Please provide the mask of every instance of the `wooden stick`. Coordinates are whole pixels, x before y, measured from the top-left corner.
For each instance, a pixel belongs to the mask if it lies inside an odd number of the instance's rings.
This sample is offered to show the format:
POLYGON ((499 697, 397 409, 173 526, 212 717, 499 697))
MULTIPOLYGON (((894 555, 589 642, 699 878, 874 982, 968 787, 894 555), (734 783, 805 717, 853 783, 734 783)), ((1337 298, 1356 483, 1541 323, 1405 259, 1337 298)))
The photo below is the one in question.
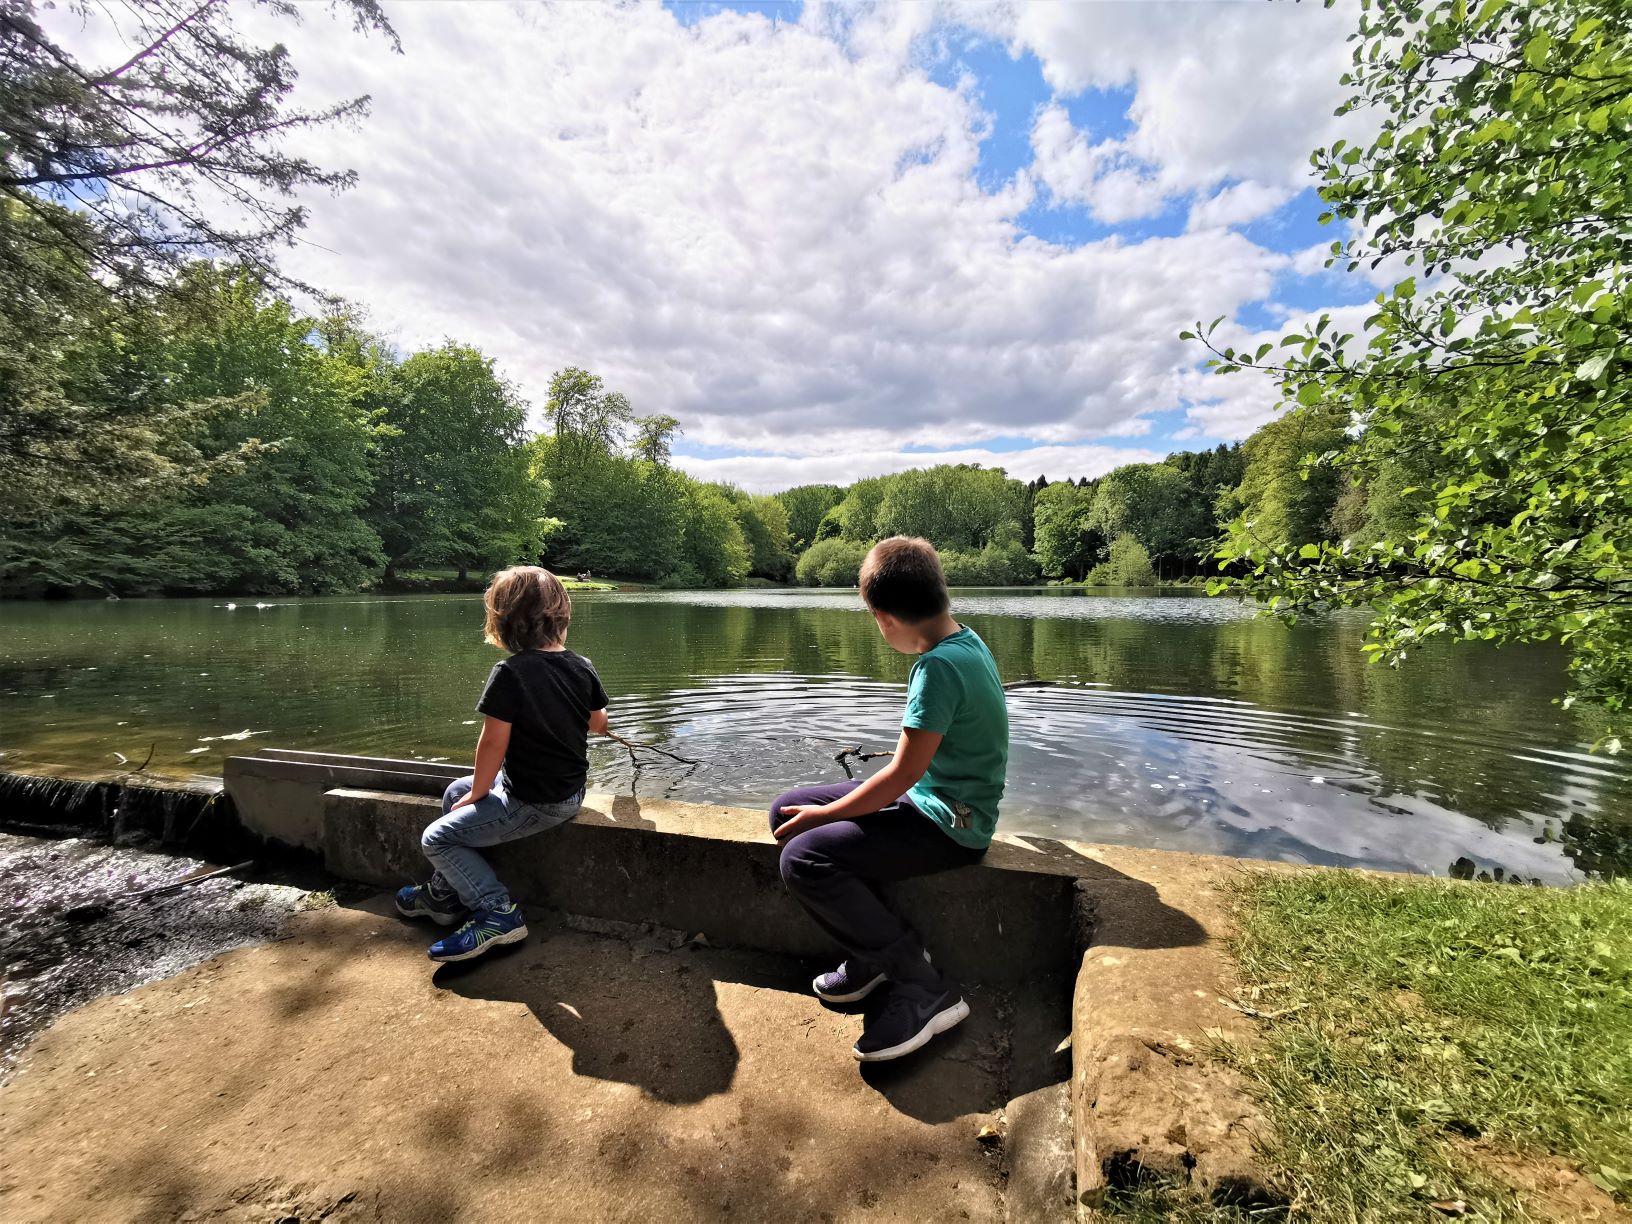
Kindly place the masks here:
POLYGON ((141 899, 159 895, 186 887, 196 883, 253 867, 254 860, 247 860, 232 866, 225 867, 203 874, 188 877, 163 885, 126 894, 131 897, 141 899))
POLYGON ((690 765, 698 765, 698 761, 678 755, 653 745, 637 741, 630 741, 609 731, 605 733, 606 737, 619 743, 631 750, 638 748, 661 754, 679 762, 690 765))

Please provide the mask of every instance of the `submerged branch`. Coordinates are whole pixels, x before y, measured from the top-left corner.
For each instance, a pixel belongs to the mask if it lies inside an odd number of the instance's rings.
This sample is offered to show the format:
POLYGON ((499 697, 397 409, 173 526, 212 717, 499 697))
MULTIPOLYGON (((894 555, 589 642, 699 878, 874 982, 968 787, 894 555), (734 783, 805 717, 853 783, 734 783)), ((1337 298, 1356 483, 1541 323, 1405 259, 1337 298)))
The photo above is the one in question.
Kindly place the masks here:
POLYGON ((696 765, 700 762, 671 752, 647 743, 629 740, 608 731, 604 733, 606 737, 622 745, 631 752, 631 759, 634 760, 633 754, 635 749, 642 749, 663 755, 683 764, 696 765))

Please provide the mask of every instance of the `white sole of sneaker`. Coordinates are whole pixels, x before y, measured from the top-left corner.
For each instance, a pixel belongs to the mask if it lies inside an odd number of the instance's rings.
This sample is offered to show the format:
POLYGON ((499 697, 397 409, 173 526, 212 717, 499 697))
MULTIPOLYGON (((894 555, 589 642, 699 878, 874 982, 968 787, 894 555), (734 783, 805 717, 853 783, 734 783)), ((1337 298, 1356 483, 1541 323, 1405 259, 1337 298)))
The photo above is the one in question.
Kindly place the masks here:
POLYGON ((854 1057, 860 1062, 875 1062, 892 1060, 910 1054, 929 1042, 933 1037, 954 1027, 969 1016, 970 1010, 966 1002, 960 998, 956 1003, 933 1016, 915 1036, 899 1045, 870 1053, 866 1053, 853 1048, 854 1057))
POLYGON ((885 975, 880 974, 856 991, 843 995, 824 993, 813 979, 812 984, 813 992, 823 1001, 831 1003, 847 1003, 860 1001, 868 996, 880 985, 886 981, 885 975))
POLYGON ((438 963, 450 963, 473 959, 482 955, 497 946, 521 942, 527 938, 528 930, 524 925, 496 936, 469 952, 455 955, 430 958, 438 963))

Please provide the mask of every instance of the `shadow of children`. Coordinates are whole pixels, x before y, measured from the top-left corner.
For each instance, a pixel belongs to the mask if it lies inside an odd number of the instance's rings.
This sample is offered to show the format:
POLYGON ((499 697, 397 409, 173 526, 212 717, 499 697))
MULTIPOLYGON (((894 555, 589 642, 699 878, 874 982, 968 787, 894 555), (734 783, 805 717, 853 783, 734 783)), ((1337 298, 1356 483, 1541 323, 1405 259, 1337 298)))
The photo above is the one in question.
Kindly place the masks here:
POLYGON ((475 961, 440 966, 432 980, 436 986, 467 997, 523 1003, 550 1034, 571 1050, 575 1074, 634 1085, 650 1098, 670 1104, 694 1103, 730 1089, 740 1059, 737 1046, 718 1009, 713 980, 682 958, 640 943, 575 932, 548 920, 533 919, 533 928, 548 927, 547 936, 475 961))

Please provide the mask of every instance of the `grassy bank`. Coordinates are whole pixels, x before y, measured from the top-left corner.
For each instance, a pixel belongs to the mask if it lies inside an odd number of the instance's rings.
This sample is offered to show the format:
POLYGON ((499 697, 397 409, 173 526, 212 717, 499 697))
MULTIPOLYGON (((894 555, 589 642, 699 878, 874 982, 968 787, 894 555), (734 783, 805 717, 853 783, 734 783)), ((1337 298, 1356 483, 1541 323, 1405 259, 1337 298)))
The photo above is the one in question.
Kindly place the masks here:
POLYGON ((1292 874, 1252 873, 1236 893, 1241 1001, 1259 1021, 1255 1042, 1218 1042, 1214 1055, 1243 1074, 1272 1126, 1263 1153, 1292 1206, 1255 1213, 1207 1206, 1147 1184, 1114 1196, 1109 1215, 1128 1220, 1286 1219, 1335 1222, 1632 1220, 1632 883, 1549 889, 1430 880, 1385 879, 1343 871, 1292 874))
POLYGON ((1258 1045, 1225 1048, 1222 1057, 1249 1078, 1275 1129, 1267 1154, 1284 1178, 1297 1214, 1310 1219, 1388 1221, 1466 1216, 1486 1220, 1614 1218, 1632 1202, 1632 885, 1620 882, 1561 890, 1374 878, 1347 872, 1253 876, 1239 888, 1239 958, 1245 997, 1262 1018, 1258 1045))

